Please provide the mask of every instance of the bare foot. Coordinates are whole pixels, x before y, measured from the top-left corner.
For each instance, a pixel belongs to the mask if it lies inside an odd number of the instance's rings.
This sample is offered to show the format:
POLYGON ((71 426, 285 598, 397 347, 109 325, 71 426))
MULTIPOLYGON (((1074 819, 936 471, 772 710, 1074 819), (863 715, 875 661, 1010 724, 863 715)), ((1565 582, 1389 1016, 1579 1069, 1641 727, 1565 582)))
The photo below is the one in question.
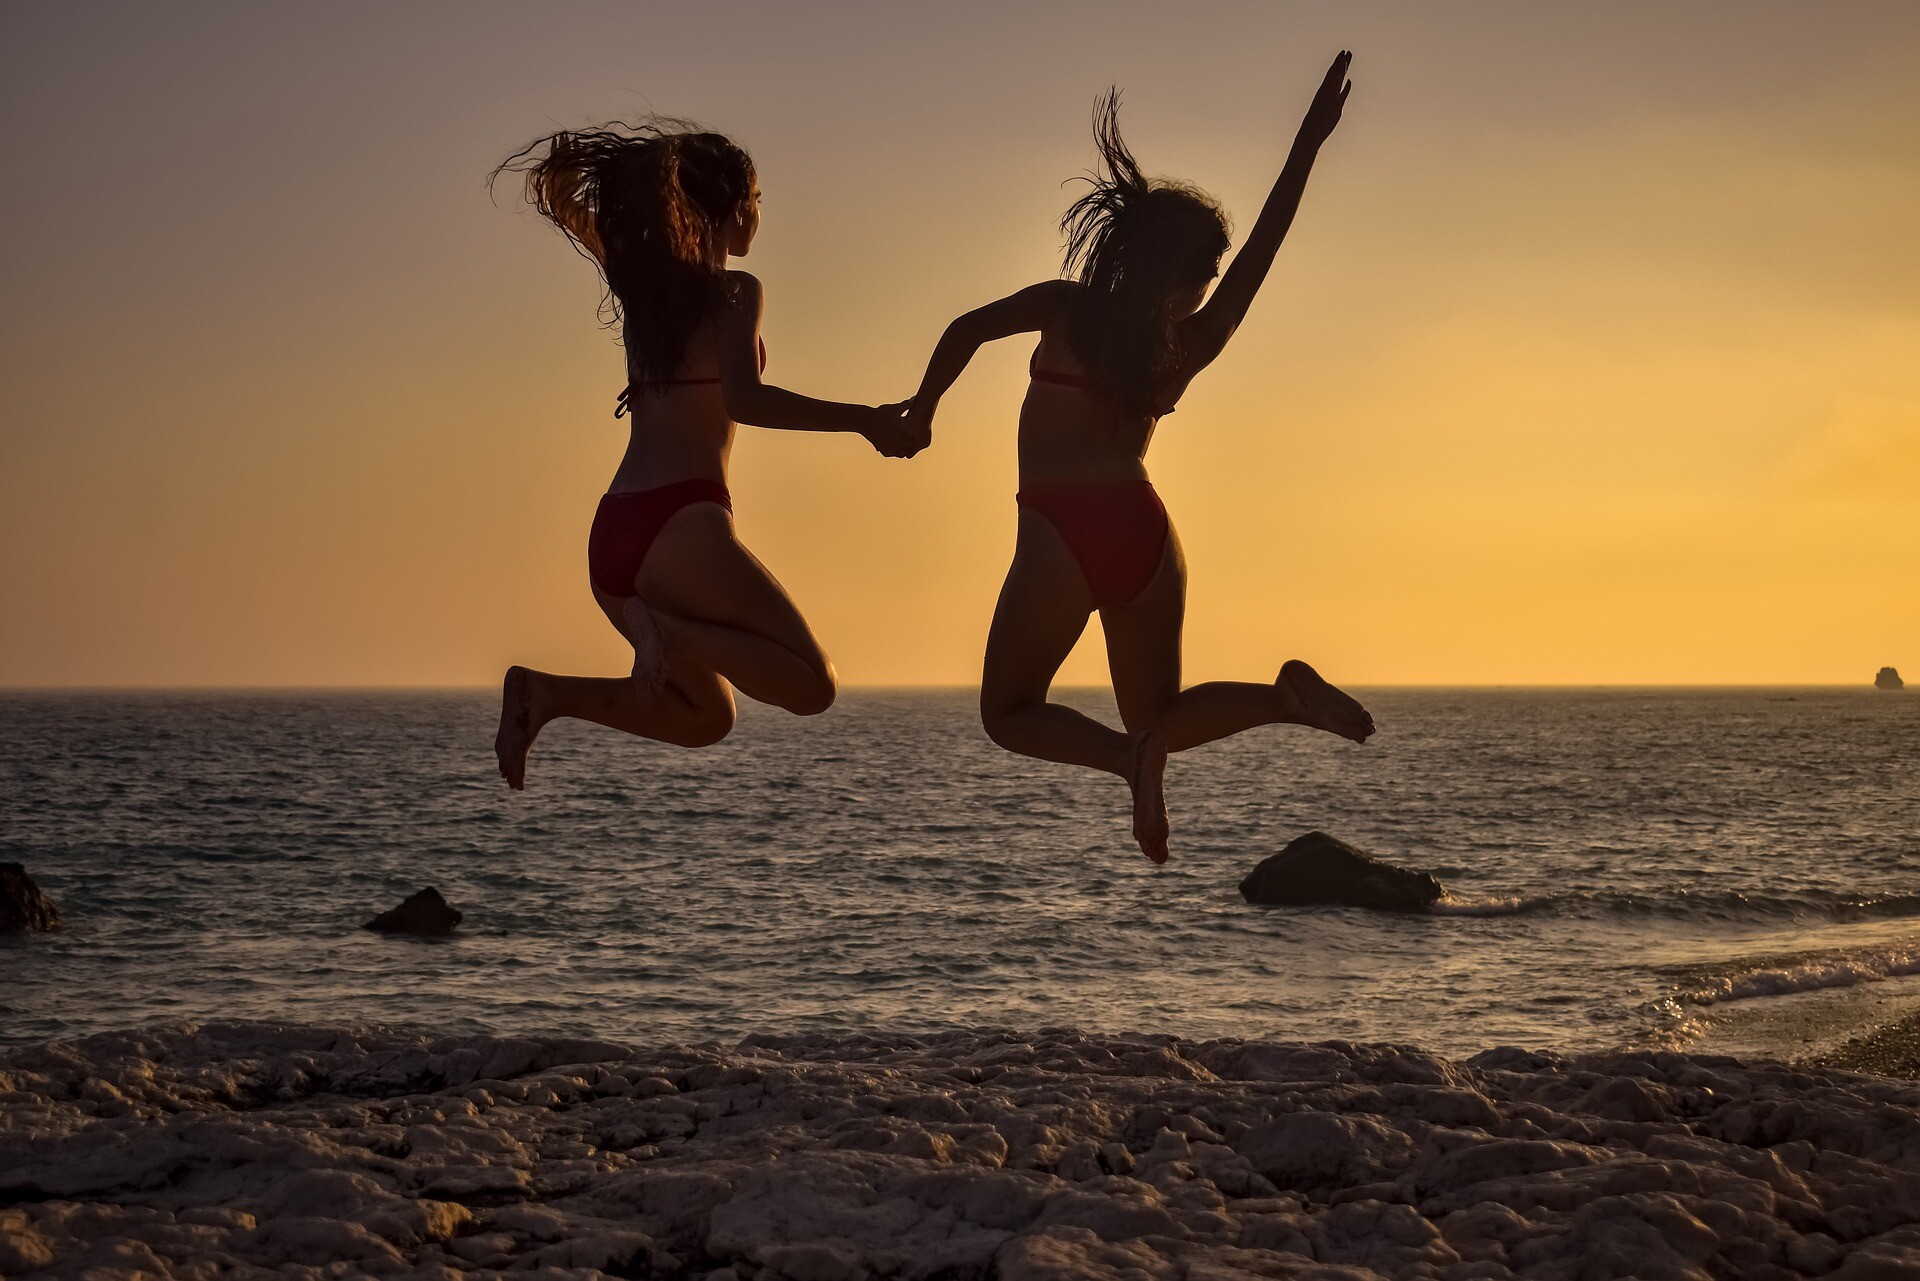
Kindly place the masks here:
POLYGON ((527 759, 533 742, 531 722, 531 690, 528 670, 518 665, 509 668, 503 682, 501 715, 495 745, 499 771, 512 789, 523 791, 527 759))
POLYGON ((666 644, 656 613, 637 595, 628 598, 622 608, 622 618, 626 625, 626 633, 634 648, 635 655, 632 676, 644 698, 657 698, 665 689, 667 678, 666 644))
POLYGON ((1295 659, 1283 664, 1276 682, 1290 689, 1300 706, 1301 723, 1362 743, 1375 732, 1372 717, 1359 702, 1324 680, 1308 663, 1295 659))
POLYGON ((1133 833, 1144 855, 1155 864, 1164 864, 1168 861, 1170 828, 1164 801, 1163 783, 1168 754, 1164 737, 1155 730, 1138 735, 1134 741, 1131 773, 1129 783, 1133 797, 1133 833))

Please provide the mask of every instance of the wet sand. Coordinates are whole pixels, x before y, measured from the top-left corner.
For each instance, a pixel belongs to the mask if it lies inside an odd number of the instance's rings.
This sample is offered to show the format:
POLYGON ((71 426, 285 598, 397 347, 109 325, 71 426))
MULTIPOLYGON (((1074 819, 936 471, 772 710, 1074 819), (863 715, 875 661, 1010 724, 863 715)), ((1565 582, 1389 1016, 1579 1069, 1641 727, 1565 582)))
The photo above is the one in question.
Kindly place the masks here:
POLYGON ((1847 1039, 1820 1056, 1818 1065, 1844 1070, 1907 1078, 1920 1078, 1920 1012, 1847 1039))
POLYGON ((1745 1060, 1772 1059, 1816 1069, 1826 1068, 1920 1079, 1920 976, 1903 976, 1885 982, 1816 990, 1713 1007, 1692 1050, 1731 1055, 1745 1060))
POLYGON ((1920 1268, 1920 1083, 1666 1052, 1568 1058, 1499 1048, 1460 1062, 1401 1047, 981 1031, 939 1035, 750 1038, 739 1044, 640 1049, 610 1042, 237 1024, 110 1034, 0 1056, 0 1225, 0 1274, 33 1275, 373 1275, 435 1277, 551 1268, 545 1275, 825 1281, 859 1278, 1366 1278, 1906 1276, 1920 1268))

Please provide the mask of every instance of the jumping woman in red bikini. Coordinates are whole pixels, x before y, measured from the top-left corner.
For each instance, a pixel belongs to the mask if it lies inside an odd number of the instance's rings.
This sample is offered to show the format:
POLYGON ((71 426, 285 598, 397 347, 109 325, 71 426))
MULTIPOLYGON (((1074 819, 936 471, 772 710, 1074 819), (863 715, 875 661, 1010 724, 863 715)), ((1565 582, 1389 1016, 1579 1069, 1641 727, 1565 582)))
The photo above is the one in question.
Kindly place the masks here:
POLYGON ((985 728, 996 743, 1020 754, 1106 771, 1127 780, 1133 793, 1134 835, 1152 862, 1168 857, 1168 826, 1162 792, 1166 755, 1264 724, 1297 722, 1363 743, 1375 728, 1367 710, 1297 659, 1285 662, 1273 684, 1212 682, 1180 689, 1186 573, 1180 547, 1142 463, 1156 424, 1176 403, 1193 377, 1217 358, 1251 305, 1294 216, 1318 149, 1341 119, 1351 55, 1342 51, 1326 74, 1252 233, 1202 306, 1229 242, 1224 215, 1212 200, 1190 185, 1145 179, 1117 131, 1117 96, 1110 94, 1096 117, 1096 138, 1106 170, 1061 221, 1076 279, 1040 283, 959 317, 941 338, 907 416, 921 443, 929 439, 936 405, 984 342, 1021 333, 1040 334, 1019 425, 1019 522, 1015 555, 994 615, 985 657, 980 704, 985 728), (1100 613, 1123 733, 1047 698, 1053 677, 1096 611, 1100 613))
POLYGON ((736 423, 791 430, 857 432, 890 457, 914 452, 899 406, 880 408, 812 399, 762 382, 761 285, 752 275, 727 269, 728 255, 745 256, 759 226, 759 188, 749 155, 727 138, 670 120, 555 134, 511 157, 498 170, 524 173, 528 199, 599 267, 626 352, 627 382, 614 411, 631 419, 630 443, 592 522, 587 557, 595 600, 635 651, 631 675, 617 678, 562 676, 514 666, 506 672, 496 750, 500 772, 513 789, 523 788, 528 751, 549 721, 570 716, 689 748, 718 742, 735 723, 731 688, 803 716, 826 711, 837 692, 833 667, 783 586, 735 536, 726 479, 736 423))

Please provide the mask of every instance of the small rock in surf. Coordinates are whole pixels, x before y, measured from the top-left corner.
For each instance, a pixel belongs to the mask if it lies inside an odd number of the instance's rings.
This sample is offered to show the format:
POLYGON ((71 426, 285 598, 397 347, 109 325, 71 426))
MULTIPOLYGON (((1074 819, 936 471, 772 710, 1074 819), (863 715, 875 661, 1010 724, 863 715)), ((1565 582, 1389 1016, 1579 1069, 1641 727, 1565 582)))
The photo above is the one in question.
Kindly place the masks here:
POLYGON ((1446 892, 1433 876, 1384 863, 1322 832, 1315 831, 1296 838, 1279 853, 1262 860, 1238 886, 1246 902, 1263 905, 1337 904, 1400 912, 1424 912, 1446 892))
POLYGON ((1879 669, 1874 682, 1876 688, 1882 690, 1900 690, 1904 688, 1904 683, 1895 668, 1891 666, 1886 666, 1879 669))
POLYGON ((19 862, 0 863, 0 933, 44 932, 57 928, 60 920, 58 909, 38 887, 19 862))
POLYGON ((365 923, 364 928, 371 931, 426 936, 443 936, 452 934, 464 915, 450 906, 435 888, 427 887, 410 896, 399 905, 365 923))

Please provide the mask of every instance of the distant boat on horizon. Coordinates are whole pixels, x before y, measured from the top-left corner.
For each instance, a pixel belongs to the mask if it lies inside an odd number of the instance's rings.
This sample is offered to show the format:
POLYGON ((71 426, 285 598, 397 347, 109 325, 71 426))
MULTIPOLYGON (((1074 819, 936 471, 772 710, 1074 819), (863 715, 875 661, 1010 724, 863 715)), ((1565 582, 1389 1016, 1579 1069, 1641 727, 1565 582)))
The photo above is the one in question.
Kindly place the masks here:
POLYGON ((1904 683, 1895 668, 1891 666, 1885 666, 1878 670, 1874 683, 1876 689, 1883 690, 1897 691, 1904 689, 1904 683))

